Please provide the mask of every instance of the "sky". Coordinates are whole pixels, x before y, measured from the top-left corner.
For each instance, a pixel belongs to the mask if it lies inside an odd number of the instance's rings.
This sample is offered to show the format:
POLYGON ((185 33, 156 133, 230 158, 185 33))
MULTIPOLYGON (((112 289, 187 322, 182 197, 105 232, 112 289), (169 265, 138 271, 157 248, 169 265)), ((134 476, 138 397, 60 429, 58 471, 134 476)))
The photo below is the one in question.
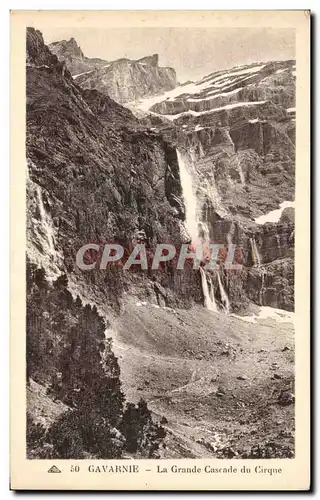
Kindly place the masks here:
POLYGON ((63 28, 46 26, 42 32, 46 44, 60 40, 68 40, 73 36, 86 57, 98 57, 110 61, 123 57, 131 59, 138 59, 154 53, 159 53, 159 66, 171 66, 176 70, 178 81, 195 80, 214 71, 230 68, 239 65, 262 61, 295 59, 295 33, 293 29, 275 28, 254 29, 250 28, 116 28, 109 29, 93 28, 63 28))

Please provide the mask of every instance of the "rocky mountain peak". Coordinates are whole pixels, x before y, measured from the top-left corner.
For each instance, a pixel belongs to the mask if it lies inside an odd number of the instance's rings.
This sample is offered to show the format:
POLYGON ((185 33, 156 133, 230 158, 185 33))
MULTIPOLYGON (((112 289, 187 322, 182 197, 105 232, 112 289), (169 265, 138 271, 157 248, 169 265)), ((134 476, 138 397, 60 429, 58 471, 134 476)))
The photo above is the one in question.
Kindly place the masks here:
MULTIPOLYGON (((84 89, 95 89, 104 94, 109 96, 116 101, 123 104, 124 103, 134 101, 157 94, 160 94, 174 89, 177 84, 176 74, 173 68, 158 66, 159 54, 152 54, 154 55, 144 57, 138 60, 132 60, 124 58, 102 64, 98 67, 94 64, 94 60, 85 58, 96 70, 73 73, 76 83, 84 89)), ((66 59, 66 64, 70 67, 70 63, 66 59)))
POLYGON ((159 55, 155 54, 136 60, 131 60, 127 58, 123 58, 112 61, 108 61, 97 58, 89 58, 85 56, 74 38, 72 38, 68 41, 63 40, 59 42, 55 42, 49 45, 51 52, 57 56, 60 61, 64 61, 70 72, 73 76, 77 84, 84 89, 95 89, 120 103, 132 101, 152 95, 162 93, 174 89, 177 85, 175 69, 166 67, 159 67, 159 55))
POLYGON ((84 55, 79 45, 78 45, 76 41, 72 36, 69 41, 64 40, 56 42, 51 43, 49 46, 50 49, 60 60, 61 58, 66 59, 79 58, 83 60, 84 59, 84 55))
POLYGON ((78 47, 78 45, 76 41, 72 36, 69 41, 67 43, 70 45, 76 45, 74 46, 78 47))
POLYGON ((27 64, 42 65, 50 65, 58 60, 52 55, 52 53, 44 43, 43 37, 40 31, 30 27, 31 28, 27 28, 26 37, 26 50, 27 64))
POLYGON ((136 61, 139 62, 137 63, 153 66, 155 67, 158 66, 159 56, 158 54, 152 54, 154 55, 144 57, 136 61))

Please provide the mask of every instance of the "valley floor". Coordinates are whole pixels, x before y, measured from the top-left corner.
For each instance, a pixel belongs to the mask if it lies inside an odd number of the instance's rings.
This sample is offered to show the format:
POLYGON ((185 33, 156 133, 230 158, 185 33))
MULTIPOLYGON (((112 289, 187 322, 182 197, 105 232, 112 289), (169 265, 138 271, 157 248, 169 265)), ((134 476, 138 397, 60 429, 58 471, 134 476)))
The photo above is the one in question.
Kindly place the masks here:
POLYGON ((127 302, 123 312, 106 334, 113 337, 113 348, 119 360, 124 391, 129 400, 138 401, 141 397, 146 400, 156 419, 161 420, 168 431, 162 454, 163 458, 203 458, 207 457, 226 458, 286 458, 294 456, 294 351, 294 336, 293 325, 283 317, 280 322, 262 315, 253 324, 236 317, 211 312, 200 306, 187 310, 173 310, 144 303, 127 302))

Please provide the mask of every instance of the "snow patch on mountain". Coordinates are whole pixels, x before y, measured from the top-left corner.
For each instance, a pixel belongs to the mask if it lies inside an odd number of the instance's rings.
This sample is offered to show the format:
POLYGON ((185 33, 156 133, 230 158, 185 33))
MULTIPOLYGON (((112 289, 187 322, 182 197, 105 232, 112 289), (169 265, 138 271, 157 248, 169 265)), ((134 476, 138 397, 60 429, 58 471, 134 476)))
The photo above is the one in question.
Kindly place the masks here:
POLYGON ((175 120, 180 117, 183 116, 189 115, 198 116, 212 113, 224 110, 229 110, 234 108, 255 106, 264 104, 267 101, 255 101, 251 102, 237 102, 220 107, 204 111, 197 112, 192 110, 174 115, 164 115, 164 117, 170 120, 175 120))
POLYGON ((290 207, 295 207, 295 202, 293 201, 285 201, 280 204, 280 208, 272 211, 264 215, 260 216, 255 219, 256 224, 264 224, 270 222, 276 223, 280 221, 281 216, 284 209, 290 207))

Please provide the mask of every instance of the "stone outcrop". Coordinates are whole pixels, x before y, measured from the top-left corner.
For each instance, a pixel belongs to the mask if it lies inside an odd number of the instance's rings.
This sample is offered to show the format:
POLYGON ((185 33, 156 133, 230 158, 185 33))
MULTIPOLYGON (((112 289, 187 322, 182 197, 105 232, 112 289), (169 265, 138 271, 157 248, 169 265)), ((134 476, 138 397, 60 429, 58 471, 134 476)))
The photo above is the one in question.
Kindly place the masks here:
MULTIPOLYGON (((232 311, 244 311, 248 305, 248 301, 250 300, 261 306, 269 306, 292 311, 294 306, 294 223, 282 220, 278 223, 269 223, 259 226, 245 224, 243 221, 233 221, 229 219, 211 216, 208 220, 210 224, 210 241, 227 246, 230 241, 238 248, 236 258, 237 262, 242 264, 242 269, 236 271, 225 269, 222 263, 219 272, 224 286, 228 294, 232 311), (253 254, 253 240, 255 245, 258 256, 253 254)), ((212 272, 216 296, 218 296, 218 286, 216 272, 212 272)))
POLYGON ((104 94, 108 95, 117 102, 122 103, 133 101, 155 94, 164 92, 175 88, 176 84, 176 76, 175 71, 171 68, 162 68, 155 64, 156 58, 143 58, 144 62, 125 59, 121 59, 113 62, 101 68, 79 76, 75 78, 76 83, 84 89, 95 89, 104 94))
POLYGON ((262 266, 261 268, 251 268, 248 272, 246 283, 247 294, 250 300, 262 306, 269 306, 290 311, 294 310, 294 262, 292 258, 286 258, 284 259, 279 259, 262 266))
POLYGON ((33 28, 28 28, 27 34, 26 55, 26 60, 27 66, 31 64, 38 65, 54 65, 58 61, 57 57, 52 55, 51 51, 44 44, 42 35, 40 31, 33 28))
POLYGON ((107 62, 102 59, 96 58, 91 59, 86 57, 77 43, 73 37, 68 41, 64 40, 57 42, 52 43, 48 46, 51 52, 56 55, 59 60, 65 62, 69 70, 72 75, 80 74, 98 68, 107 64, 107 62))
POLYGON ((50 50, 56 55, 60 61, 64 61, 74 78, 77 84, 84 89, 94 89, 105 95, 107 95, 116 101, 122 103, 133 101, 155 94, 174 89, 176 86, 176 74, 173 68, 163 67, 158 66, 159 54, 144 57, 136 61, 124 58, 114 61, 108 62, 97 58, 93 59, 85 57, 82 51, 73 38, 68 41, 63 41, 55 42, 49 45, 50 50))

